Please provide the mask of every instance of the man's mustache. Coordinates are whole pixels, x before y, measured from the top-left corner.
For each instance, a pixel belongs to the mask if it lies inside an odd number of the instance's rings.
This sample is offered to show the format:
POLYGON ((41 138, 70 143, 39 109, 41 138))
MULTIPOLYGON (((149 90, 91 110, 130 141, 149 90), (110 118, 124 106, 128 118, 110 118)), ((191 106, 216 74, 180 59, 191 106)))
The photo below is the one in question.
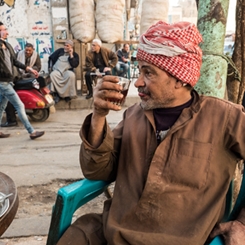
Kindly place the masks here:
POLYGON ((144 87, 139 87, 138 90, 139 93, 143 93, 147 95, 150 95, 150 92, 144 87))

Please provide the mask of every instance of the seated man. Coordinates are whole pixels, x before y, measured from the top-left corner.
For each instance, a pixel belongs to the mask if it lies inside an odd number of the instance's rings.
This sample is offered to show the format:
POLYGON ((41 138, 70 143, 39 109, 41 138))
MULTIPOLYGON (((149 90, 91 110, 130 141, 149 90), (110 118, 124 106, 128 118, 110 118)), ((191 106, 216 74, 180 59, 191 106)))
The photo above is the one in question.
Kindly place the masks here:
POLYGON ((202 61, 202 52, 199 46, 202 38, 195 25, 187 22, 180 22, 171 25, 160 21, 153 25, 140 37, 137 58, 139 64, 140 74, 135 83, 142 101, 130 107, 124 112, 122 121, 111 131, 106 119, 110 110, 119 111, 121 107, 108 101, 108 97, 115 100, 120 100, 124 96, 118 92, 121 88, 117 83, 119 79, 114 76, 104 76, 97 85, 94 92, 94 100, 93 113, 87 116, 82 126, 80 133, 82 140, 80 152, 80 164, 85 177, 92 180, 116 181, 113 198, 105 202, 102 215, 93 213, 84 215, 77 219, 67 230, 56 245, 76 245, 80 244, 101 245, 105 244, 144 245, 204 245, 210 236, 222 234, 226 241, 226 245, 243 245, 245 240, 245 206, 235 221, 220 223, 224 214, 226 197, 238 160, 245 159, 245 113, 241 105, 234 104, 218 98, 200 95, 193 89, 199 78, 202 61))
POLYGON ((129 67, 128 61, 129 63, 130 59, 130 51, 129 44, 124 44, 122 49, 118 50, 117 52, 118 62, 116 66, 116 69, 118 76, 125 77, 126 77, 129 67))
POLYGON ((91 72, 95 72, 98 68, 101 73, 105 73, 105 75, 111 75, 111 69, 116 66, 118 60, 116 54, 110 50, 104 47, 102 47, 102 42, 98 39, 93 39, 91 49, 88 53, 86 57, 86 65, 87 71, 85 75, 85 79, 89 94, 86 96, 86 100, 87 99, 91 98, 93 95, 92 81, 91 72))
POLYGON ((67 40, 65 43, 64 48, 60 48, 51 54, 49 58, 48 64, 50 75, 51 82, 50 87, 51 92, 54 96, 54 99, 56 103, 59 101, 59 98, 63 98, 68 102, 73 98, 77 98, 75 82, 76 84, 76 79, 74 71, 74 68, 78 67, 79 63, 79 57, 77 53, 72 50, 74 45, 72 40, 67 40))
MULTIPOLYGON (((26 43, 25 48, 24 50, 20 51, 17 55, 17 60, 26 65, 39 72, 41 69, 41 62, 39 54, 35 51, 33 45, 30 43, 26 43)), ((7 119, 5 123, 0 126, 2 127, 10 127, 17 126, 17 121, 14 107, 13 106, 9 101, 5 110, 6 112, 6 119, 7 119)), ((30 71, 26 71, 22 69, 18 68, 19 78, 22 79, 33 77, 35 77, 30 71)))

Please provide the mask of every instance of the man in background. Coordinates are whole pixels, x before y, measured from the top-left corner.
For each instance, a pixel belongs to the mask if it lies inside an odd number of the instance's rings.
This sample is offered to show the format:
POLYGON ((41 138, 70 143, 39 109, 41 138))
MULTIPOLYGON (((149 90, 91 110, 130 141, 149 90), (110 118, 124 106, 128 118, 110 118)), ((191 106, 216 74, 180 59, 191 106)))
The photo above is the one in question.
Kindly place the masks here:
POLYGON ((126 77, 129 67, 128 61, 129 63, 130 59, 130 49, 129 44, 124 44, 122 49, 119 49, 117 52, 118 62, 116 66, 116 69, 118 76, 122 77, 126 77))
MULTIPOLYGON (((30 67, 38 72, 41 70, 41 62, 39 54, 35 51, 33 45, 30 43, 26 43, 25 48, 24 50, 20 51, 17 55, 17 60, 26 65, 30 67)), ((18 125, 14 107, 13 106, 9 101, 5 110, 6 112, 6 121, 5 123, 0 126, 2 127, 13 127, 18 125)), ((20 79, 30 78, 31 77, 35 77, 31 72, 18 68, 18 72, 20 79)))
POLYGON ((51 54, 49 58, 48 64, 50 75, 51 82, 50 87, 51 93, 53 94, 56 104, 60 98, 65 99, 66 103, 73 99, 77 97, 76 88, 76 79, 74 71, 74 68, 78 67, 79 63, 79 57, 77 53, 73 49, 74 44, 72 40, 67 40, 65 43, 64 48, 60 48, 51 54))
POLYGON ((101 40, 95 38, 92 42, 92 46, 86 57, 86 65, 87 71, 85 75, 85 79, 88 90, 89 93, 87 94, 86 99, 92 98, 93 94, 92 81, 91 72, 95 72, 98 68, 100 73, 105 73, 105 75, 110 75, 112 74, 111 70, 116 66, 118 59, 116 54, 112 51, 102 46, 101 40))
MULTIPOLYGON (((4 24, 0 21, 0 123, 3 116, 3 112, 5 109, 8 101, 10 101, 14 106, 16 110, 21 121, 28 132, 31 139, 33 140, 44 135, 45 131, 35 131, 30 123, 26 114, 24 105, 13 88, 13 82, 14 78, 13 71, 14 66, 30 72, 34 74, 36 78, 39 75, 37 71, 26 65, 22 63, 17 60, 16 55, 11 45, 6 41, 9 33, 7 29, 4 24)), ((6 138, 10 136, 9 134, 4 134, 0 132, 0 138, 6 138)))

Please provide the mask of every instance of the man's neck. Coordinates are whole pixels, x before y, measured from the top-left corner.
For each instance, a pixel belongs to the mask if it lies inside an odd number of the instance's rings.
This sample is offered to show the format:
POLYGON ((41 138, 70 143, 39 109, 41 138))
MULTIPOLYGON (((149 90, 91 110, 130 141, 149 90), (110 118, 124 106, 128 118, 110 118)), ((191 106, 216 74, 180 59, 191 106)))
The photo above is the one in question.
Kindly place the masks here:
POLYGON ((0 38, 0 40, 4 41, 2 43, 2 48, 5 49, 7 48, 5 44, 6 40, 7 39, 0 38))
POLYGON ((97 54, 101 52, 99 51, 102 49, 100 49, 97 51, 94 52, 97 53, 97 54))

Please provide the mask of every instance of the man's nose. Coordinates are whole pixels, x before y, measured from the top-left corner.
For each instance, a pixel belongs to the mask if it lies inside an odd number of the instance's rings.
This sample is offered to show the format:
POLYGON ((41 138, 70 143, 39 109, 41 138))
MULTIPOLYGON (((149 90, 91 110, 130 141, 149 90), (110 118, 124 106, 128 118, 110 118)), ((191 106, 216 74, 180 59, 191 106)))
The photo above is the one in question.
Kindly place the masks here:
POLYGON ((136 88, 145 86, 144 77, 142 73, 142 76, 139 72, 139 75, 137 79, 134 84, 134 85, 136 88))

